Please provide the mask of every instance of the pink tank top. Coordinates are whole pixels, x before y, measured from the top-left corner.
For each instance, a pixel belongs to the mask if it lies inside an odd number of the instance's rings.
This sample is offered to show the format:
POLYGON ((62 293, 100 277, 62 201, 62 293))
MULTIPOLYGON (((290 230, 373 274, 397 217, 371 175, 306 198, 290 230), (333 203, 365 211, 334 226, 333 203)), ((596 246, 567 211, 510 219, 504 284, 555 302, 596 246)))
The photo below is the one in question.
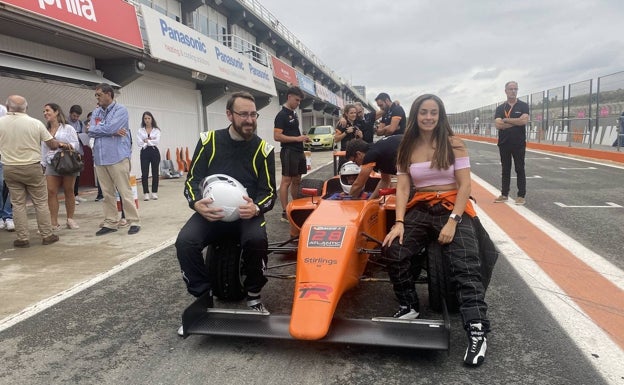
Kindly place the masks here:
MULTIPOLYGON (((461 157, 455 159, 455 163, 445 170, 439 170, 435 168, 431 168, 431 161, 410 164, 410 173, 413 183, 416 188, 420 188, 437 185, 444 185, 456 183, 454 172, 461 169, 470 168, 470 164, 469 157, 461 157)), ((397 175, 406 173, 401 171, 397 171, 397 175)))

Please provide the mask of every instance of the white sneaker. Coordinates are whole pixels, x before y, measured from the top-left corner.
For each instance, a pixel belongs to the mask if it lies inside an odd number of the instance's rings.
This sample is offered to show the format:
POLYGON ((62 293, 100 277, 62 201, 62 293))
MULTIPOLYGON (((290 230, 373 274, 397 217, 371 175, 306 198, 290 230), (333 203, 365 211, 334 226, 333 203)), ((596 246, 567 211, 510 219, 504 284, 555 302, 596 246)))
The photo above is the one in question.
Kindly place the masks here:
POLYGON ((80 205, 80 201, 76 199, 75 200, 75 205, 80 205))
POLYGON ((79 202, 85 202, 88 200, 84 198, 79 196, 75 196, 75 200, 79 202))
POLYGON ((177 332, 178 336, 183 337, 184 335, 183 327, 182 325, 178 328, 177 332))
POLYGON ((6 227, 6 225, 5 221, 0 219, 0 230, 3 229, 7 228, 6 227))
POLYGON ((10 232, 16 231, 15 230, 15 225, 13 219, 9 218, 5 220, 6 230, 10 232))
POLYGON ((158 197, 157 193, 151 193, 151 199, 153 200, 157 200, 158 198, 158 197))
POLYGON ((149 201, 150 199, 150 198, 149 194, 144 194, 144 201, 149 201))

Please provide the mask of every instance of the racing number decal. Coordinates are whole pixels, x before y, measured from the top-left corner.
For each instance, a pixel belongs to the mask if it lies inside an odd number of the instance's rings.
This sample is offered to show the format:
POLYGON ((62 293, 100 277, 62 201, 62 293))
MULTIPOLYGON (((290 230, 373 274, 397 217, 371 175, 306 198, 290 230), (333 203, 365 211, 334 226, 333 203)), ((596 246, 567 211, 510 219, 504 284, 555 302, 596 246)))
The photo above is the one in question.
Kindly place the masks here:
POLYGON ((312 226, 309 232, 307 246, 310 247, 339 248, 342 246, 346 226, 312 226))

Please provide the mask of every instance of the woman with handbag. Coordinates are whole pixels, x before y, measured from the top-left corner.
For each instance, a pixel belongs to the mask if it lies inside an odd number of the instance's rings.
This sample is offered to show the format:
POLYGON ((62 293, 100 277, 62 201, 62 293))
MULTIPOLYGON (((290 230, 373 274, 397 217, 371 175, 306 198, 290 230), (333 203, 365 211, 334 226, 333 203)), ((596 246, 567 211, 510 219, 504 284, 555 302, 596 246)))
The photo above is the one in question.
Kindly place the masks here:
POLYGON ((50 149, 45 143, 42 143, 42 164, 45 169, 45 173, 48 193, 48 201, 51 217, 52 226, 54 230, 60 230, 61 226, 58 222, 59 203, 58 196, 58 190, 62 187, 65 199, 65 205, 67 216, 66 226, 70 229, 77 229, 80 227, 73 218, 75 210, 75 201, 73 198, 74 185, 76 178, 80 171, 64 174, 59 173, 52 164, 53 159, 56 153, 69 149, 76 149, 79 144, 79 140, 75 130, 72 126, 68 124, 65 116, 60 106, 55 103, 49 103, 44 106, 44 118, 47 123, 47 127, 50 133, 56 140, 60 142, 61 147, 55 150, 50 149))

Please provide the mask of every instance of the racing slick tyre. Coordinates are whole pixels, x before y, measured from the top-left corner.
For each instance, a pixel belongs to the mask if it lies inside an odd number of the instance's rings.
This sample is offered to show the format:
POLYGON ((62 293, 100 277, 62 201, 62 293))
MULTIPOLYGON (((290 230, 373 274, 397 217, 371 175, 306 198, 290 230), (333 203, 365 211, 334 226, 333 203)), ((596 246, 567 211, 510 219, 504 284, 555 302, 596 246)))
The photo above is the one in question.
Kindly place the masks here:
POLYGON ((243 271, 242 251, 239 243, 237 239, 229 238, 225 238, 214 243, 206 248, 206 262, 214 295, 223 300, 230 300, 237 301, 245 298, 246 293, 243 284, 245 277, 243 271))
POLYGON ((324 183, 324 181, 319 179, 305 178, 304 177, 301 181, 300 189, 298 193, 298 198, 301 198, 306 197, 302 194, 301 189, 308 188, 312 188, 317 189, 319 195, 321 194, 323 189, 324 183))
POLYGON ((428 272, 428 282, 429 304, 430 308, 436 312, 443 312, 443 300, 445 300, 449 312, 456 312, 460 309, 450 277, 450 264, 447 257, 442 253, 441 246, 436 242, 431 242, 427 249, 428 253, 427 260, 428 272))

